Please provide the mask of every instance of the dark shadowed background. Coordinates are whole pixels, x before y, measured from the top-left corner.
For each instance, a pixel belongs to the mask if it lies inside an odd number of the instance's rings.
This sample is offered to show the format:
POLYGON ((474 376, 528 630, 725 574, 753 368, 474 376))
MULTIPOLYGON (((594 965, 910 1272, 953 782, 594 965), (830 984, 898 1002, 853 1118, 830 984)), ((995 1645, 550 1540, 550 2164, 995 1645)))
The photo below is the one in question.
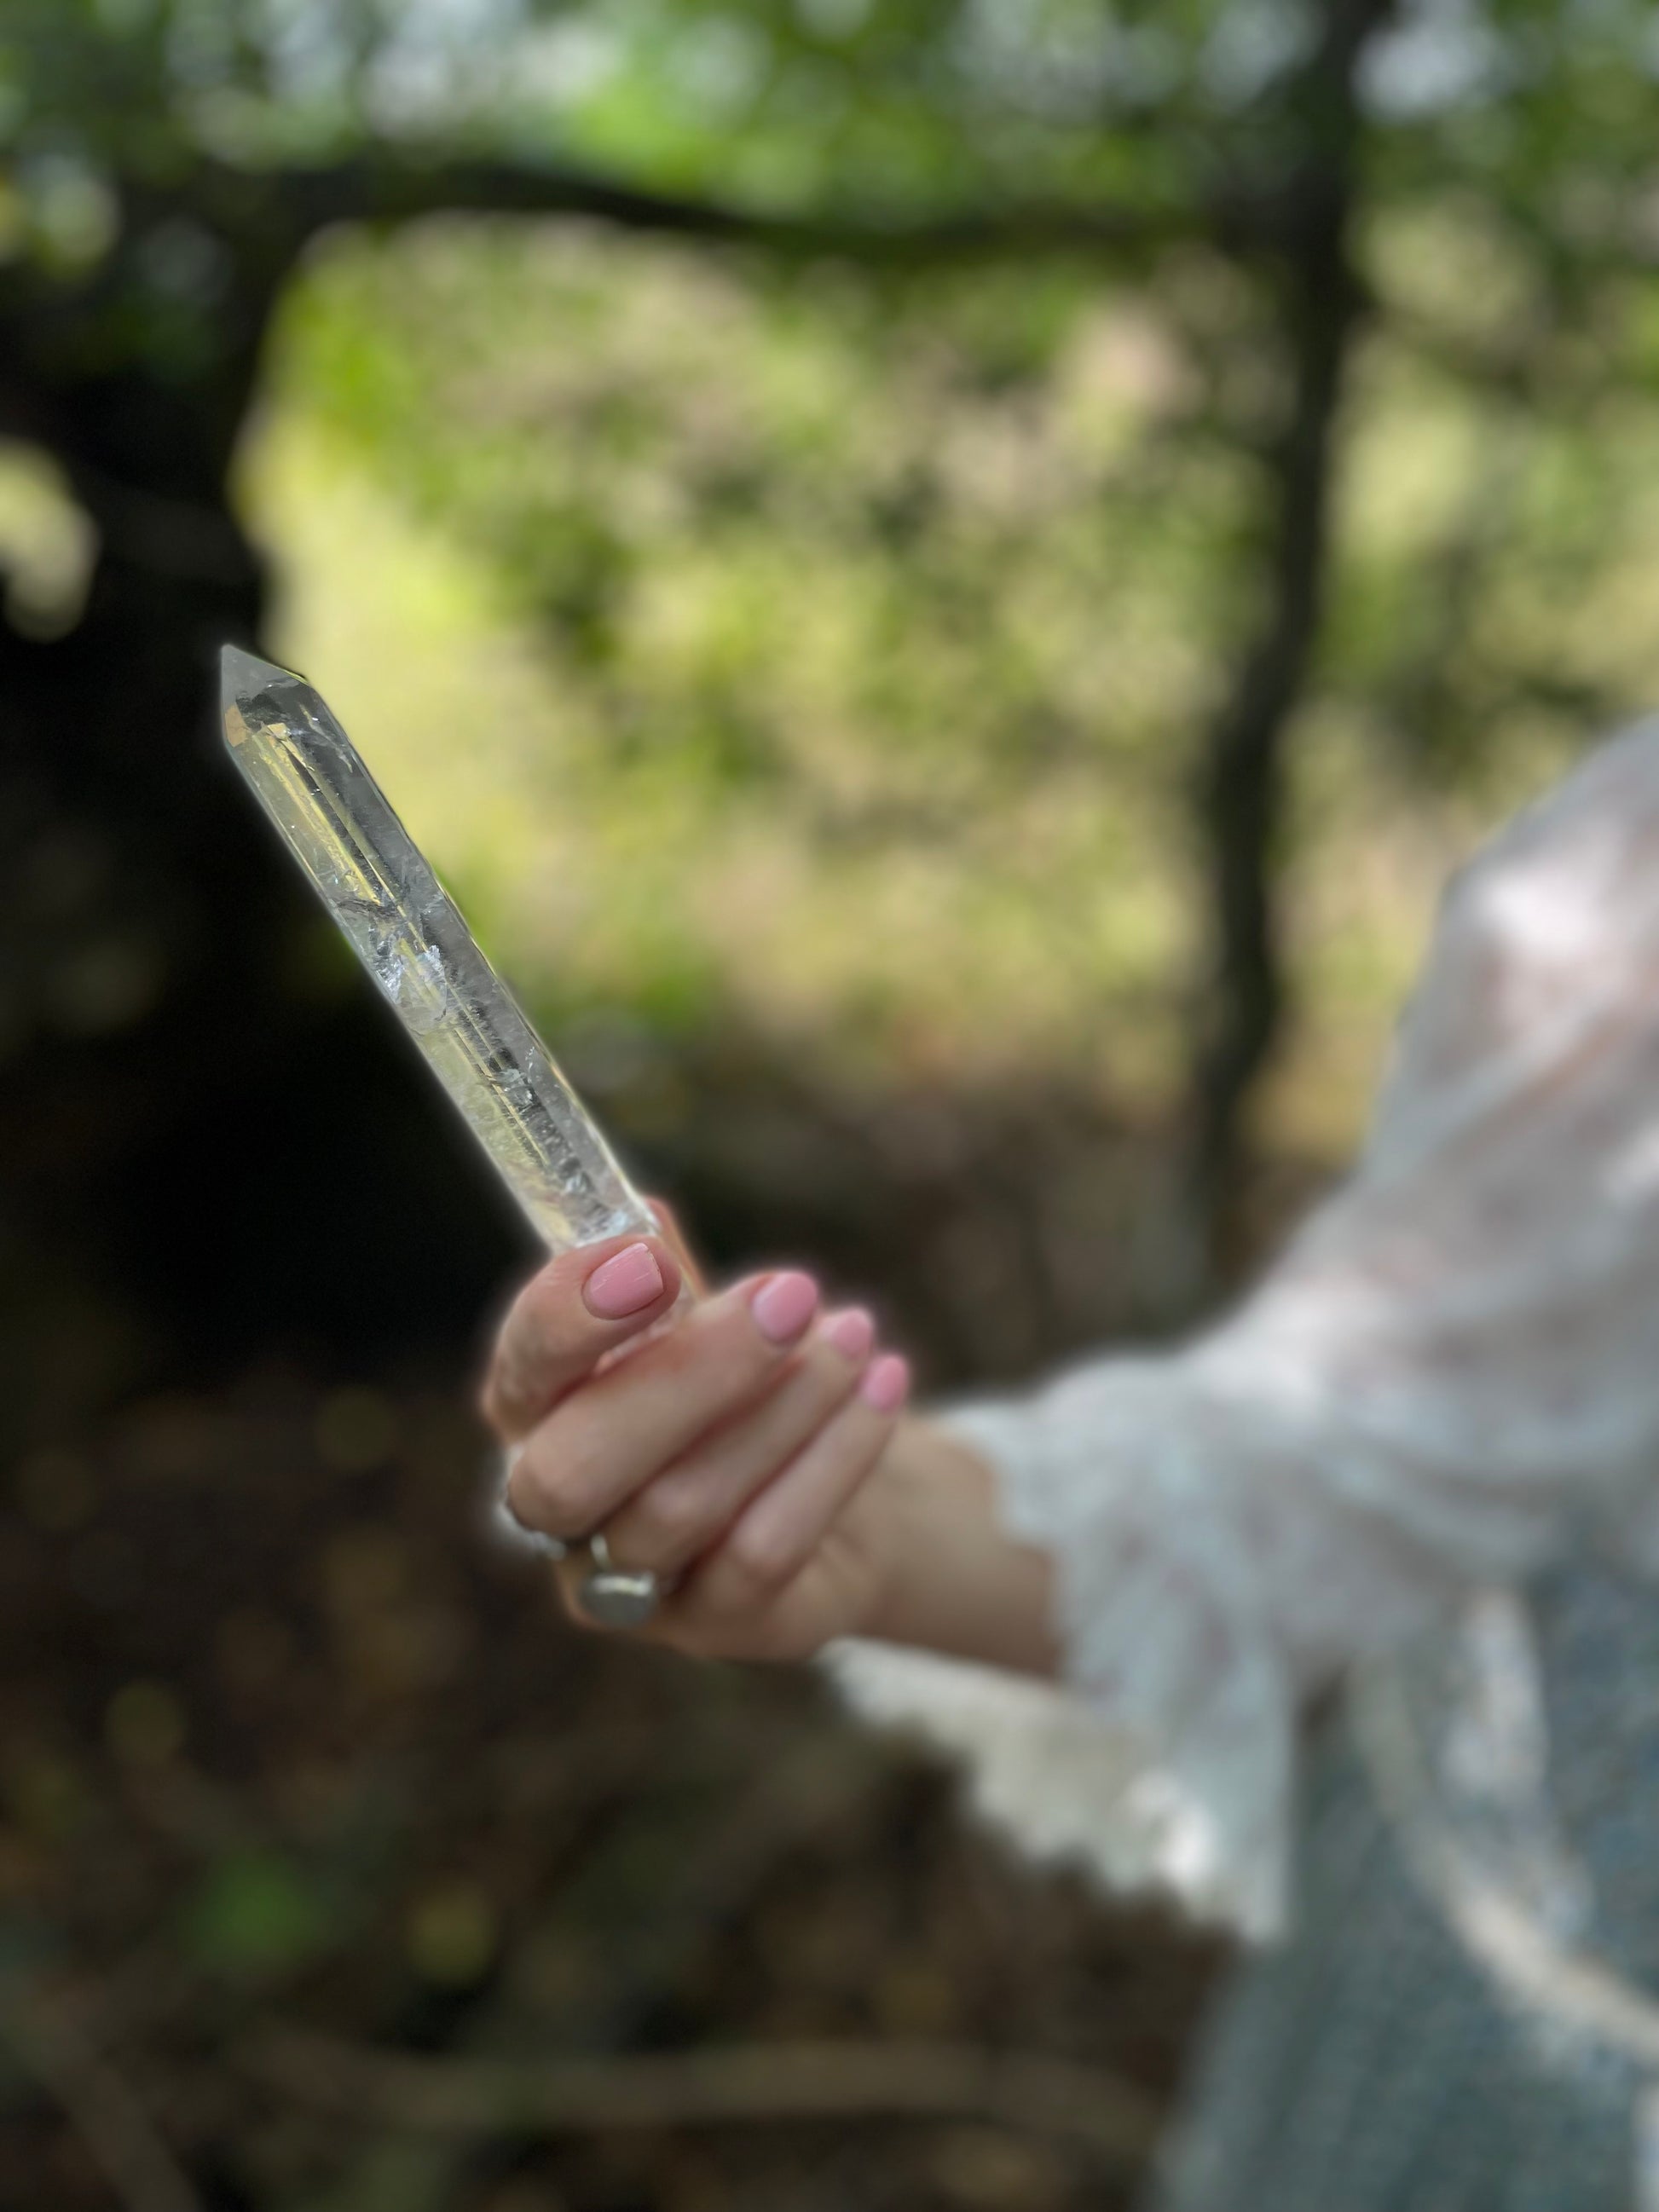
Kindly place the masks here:
POLYGON ((935 1391, 1015 1382, 1086 1344, 1170 1332, 1211 1310, 1351 1148, 1443 875, 1486 824, 1659 689, 1659 40, 1638 0, 0 0, 0 2205, 149 2212, 1093 2212, 1125 2203, 1176 2070, 1210 1954, 1167 1923, 1018 1867, 958 1820, 948 1775, 842 1722, 811 1682, 686 1666, 567 1634, 532 1570, 489 1543, 471 1381, 488 1321, 532 1255, 525 1234, 233 782, 211 714, 216 646, 257 641, 321 685, 647 1183, 671 1194, 714 1267, 787 1254, 877 1303, 935 1391))

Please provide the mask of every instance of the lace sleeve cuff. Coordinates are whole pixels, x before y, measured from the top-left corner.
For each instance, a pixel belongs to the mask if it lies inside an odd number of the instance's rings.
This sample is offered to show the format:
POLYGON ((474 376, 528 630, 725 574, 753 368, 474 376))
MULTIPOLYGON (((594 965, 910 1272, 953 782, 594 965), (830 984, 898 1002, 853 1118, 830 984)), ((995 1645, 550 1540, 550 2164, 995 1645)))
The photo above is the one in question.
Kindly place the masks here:
MULTIPOLYGON (((1141 1468, 1132 1437, 1121 1467, 1079 1466, 1076 1427, 1042 1402, 957 1409, 945 1421, 996 1469, 1006 1525, 1055 1558, 1064 1681, 1058 1686, 928 1654, 849 1638, 825 1654, 830 1674, 854 1708, 876 1723, 912 1727, 965 1761, 976 1808, 1036 1857, 1079 1863, 1114 1890, 1161 1889, 1197 1917, 1263 1940, 1285 1923, 1295 1698, 1270 1643, 1238 1616, 1226 1571, 1212 1574, 1204 1555, 1213 1511, 1194 1496, 1182 1512, 1183 1468, 1141 1468)), ((1133 1402, 1140 1363, 1124 1362, 1112 1379, 1133 1402)))

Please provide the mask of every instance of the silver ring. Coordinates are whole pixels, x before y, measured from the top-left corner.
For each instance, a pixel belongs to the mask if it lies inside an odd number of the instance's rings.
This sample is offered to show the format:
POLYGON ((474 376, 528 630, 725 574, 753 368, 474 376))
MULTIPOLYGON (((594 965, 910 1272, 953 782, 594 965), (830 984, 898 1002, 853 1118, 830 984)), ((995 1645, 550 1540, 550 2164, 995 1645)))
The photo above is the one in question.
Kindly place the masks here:
POLYGON ((595 1532, 584 1543, 590 1566, 578 1585, 577 1601, 583 1613, 598 1626, 618 1630, 636 1629, 649 1621, 659 1607, 662 1592, 659 1577, 652 1571, 627 1571, 614 1565, 604 1534, 595 1532))
POLYGON ((617 1630, 643 1626, 658 1610, 663 1592, 659 1577, 649 1570, 630 1572, 616 1566, 602 1533, 568 1541, 532 1528, 521 1521, 514 1510, 510 1494, 510 1479, 517 1448, 505 1452, 497 1503, 498 1522, 513 1538, 554 1561, 562 1561, 577 1551, 586 1553, 588 1565, 577 1586, 576 1599, 581 1611, 597 1626, 617 1630))

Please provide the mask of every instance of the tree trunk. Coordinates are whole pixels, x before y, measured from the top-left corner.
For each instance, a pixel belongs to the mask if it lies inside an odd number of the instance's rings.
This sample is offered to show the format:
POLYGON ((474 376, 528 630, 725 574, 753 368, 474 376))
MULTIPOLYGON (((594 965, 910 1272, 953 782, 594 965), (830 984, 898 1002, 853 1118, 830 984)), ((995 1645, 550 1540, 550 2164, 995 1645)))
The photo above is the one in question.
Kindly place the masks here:
POLYGON ((8 1401, 37 1431, 84 1391, 164 1376, 185 1346, 195 1361, 289 1346, 337 1365, 463 1335, 503 1271, 526 1248, 504 1200, 364 982, 339 961, 325 920, 251 805, 217 738, 216 659, 222 640, 256 641, 264 600, 262 568, 228 507, 225 469, 253 368, 251 346, 231 376, 170 386, 153 373, 106 375, 56 392, 46 435, 102 534, 101 550, 85 616, 68 636, 45 642, 0 624, 0 814, 9 1050, 0 1097, 0 1304, 27 1368, 8 1401))
POLYGON ((1391 0, 1331 0, 1322 15, 1322 37, 1291 100, 1290 139, 1300 152, 1285 191, 1291 222, 1280 276, 1287 393, 1282 427, 1267 458, 1268 496, 1263 562, 1267 598, 1259 631, 1209 736, 1200 780, 1199 807, 1212 902, 1212 958, 1194 1062, 1187 1227, 1179 1238, 1177 1303, 1195 1304, 1226 1281, 1231 1272, 1250 1097, 1282 1030, 1286 1000, 1274 893, 1283 826, 1285 735, 1305 692, 1318 641, 1328 568, 1331 501, 1340 405, 1365 297, 1350 250, 1364 131, 1356 82, 1364 46, 1392 12, 1391 0))

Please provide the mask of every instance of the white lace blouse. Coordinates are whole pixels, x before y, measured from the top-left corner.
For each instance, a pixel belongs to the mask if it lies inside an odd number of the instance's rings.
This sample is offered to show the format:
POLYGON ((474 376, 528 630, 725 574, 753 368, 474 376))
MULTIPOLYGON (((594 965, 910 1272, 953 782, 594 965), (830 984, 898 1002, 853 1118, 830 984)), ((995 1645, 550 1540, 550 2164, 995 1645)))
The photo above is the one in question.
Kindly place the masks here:
POLYGON ((1298 1709, 1311 1692, 1437 1621, 1476 1584, 1513 1581, 1578 1546, 1604 1546, 1659 1580, 1659 720, 1608 745, 1507 829, 1453 882, 1360 1164, 1231 1318, 1182 1349, 1091 1360, 1027 1401, 971 1405, 945 1415, 997 1468, 1008 1526, 1054 1553, 1066 1682, 1060 1688, 866 1642, 836 1646, 829 1661, 847 1694, 872 1716, 921 1724, 971 1758, 981 1803, 1041 1853, 1083 1855, 1115 1884, 1164 1883, 1196 1910, 1261 1936, 1281 1926, 1289 1904, 1291 1805, 1298 1709))

